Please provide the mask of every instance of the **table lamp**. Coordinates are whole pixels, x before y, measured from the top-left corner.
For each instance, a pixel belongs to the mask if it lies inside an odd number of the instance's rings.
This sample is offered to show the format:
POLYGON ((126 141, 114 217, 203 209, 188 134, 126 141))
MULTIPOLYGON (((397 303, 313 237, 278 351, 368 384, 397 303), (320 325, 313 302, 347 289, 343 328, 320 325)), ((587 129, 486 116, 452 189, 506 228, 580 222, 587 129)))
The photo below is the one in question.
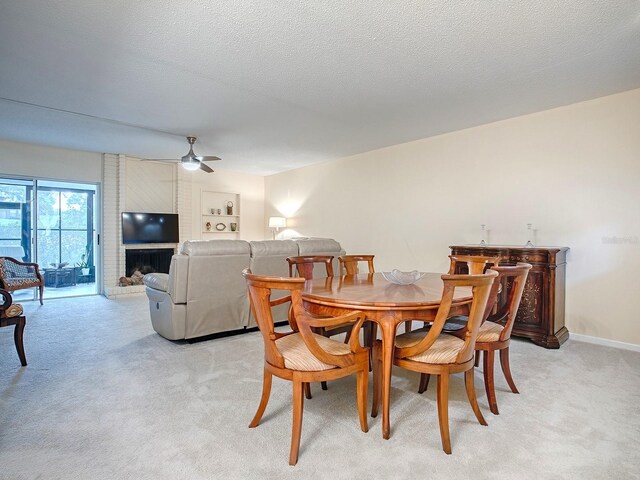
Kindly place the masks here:
POLYGON ((273 229, 273 239, 275 240, 277 232, 278 232, 280 228, 282 228, 286 227, 286 219, 285 217, 275 216, 271 216, 273 217, 269 217, 269 227, 273 229))

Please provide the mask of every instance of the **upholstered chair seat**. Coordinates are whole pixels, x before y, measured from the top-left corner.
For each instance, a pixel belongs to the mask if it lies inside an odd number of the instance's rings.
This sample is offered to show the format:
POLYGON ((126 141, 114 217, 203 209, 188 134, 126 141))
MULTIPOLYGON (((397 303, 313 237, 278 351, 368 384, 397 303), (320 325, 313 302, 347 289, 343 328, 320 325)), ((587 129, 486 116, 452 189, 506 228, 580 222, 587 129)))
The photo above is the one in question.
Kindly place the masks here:
POLYGON ((504 327, 497 323, 491 321, 487 321, 481 325, 476 342, 497 342, 499 339, 504 327))
MULTIPOLYGON (((295 333, 278 339, 274 342, 284 359, 285 367, 293 370, 306 371, 322 371, 337 368, 335 365, 330 365, 321 361, 310 352, 300 333, 295 333)), ((350 353, 350 346, 315 333, 313 335, 319 346, 328 353, 335 355, 346 355, 350 353)))
MULTIPOLYGON (((441 334, 434 342, 430 348, 414 356, 407 358, 412 361, 433 364, 444 364, 455 363, 456 358, 461 349, 464 344, 464 340, 448 334, 441 334)), ((424 336, 428 330, 420 329, 396 337, 396 347, 405 348, 417 344, 424 336)))

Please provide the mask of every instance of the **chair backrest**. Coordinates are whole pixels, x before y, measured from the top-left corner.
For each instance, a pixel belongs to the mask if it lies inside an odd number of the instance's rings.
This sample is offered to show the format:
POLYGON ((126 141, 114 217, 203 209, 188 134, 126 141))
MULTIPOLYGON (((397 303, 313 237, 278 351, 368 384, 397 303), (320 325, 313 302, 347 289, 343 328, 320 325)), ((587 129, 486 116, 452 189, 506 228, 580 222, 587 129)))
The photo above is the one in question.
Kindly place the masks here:
POLYGON ((354 275, 359 273, 358 262, 366 262, 368 269, 368 273, 375 273, 374 265, 373 261, 374 255, 343 255, 338 257, 340 268, 340 275, 354 275))
POLYGON ((272 290, 286 291, 290 294, 295 291, 301 292, 304 287, 305 279, 301 278, 271 277, 251 274, 248 269, 244 269, 242 274, 246 280, 250 299, 251 308, 252 312, 263 338, 265 350, 265 360, 270 364, 280 368, 285 368, 284 359, 277 347, 275 341, 278 337, 274 329, 274 322, 271 309, 271 296, 272 290))
POLYGON ((327 277, 331 277, 334 275, 332 263, 334 256, 326 255, 315 255, 311 256, 297 256, 289 257, 286 259, 289 265, 289 276, 294 277, 296 273, 298 277, 302 277, 306 280, 309 280, 313 279, 313 273, 315 264, 324 264, 327 277))
POLYGON ((466 264, 468 274, 482 274, 492 265, 497 265, 502 257, 498 256, 466 255, 449 255, 450 261, 450 266, 448 274, 452 275, 458 273, 466 273, 464 272, 459 272, 457 267, 461 265, 466 264))
POLYGON ((507 296, 506 300, 499 309, 496 314, 492 315, 488 318, 491 321, 499 322, 504 322, 504 326, 499 339, 501 341, 509 339, 524 290, 527 277, 532 265, 527 263, 518 263, 514 266, 492 267, 492 270, 498 271, 499 277, 496 282, 506 279, 506 281, 511 283, 510 288, 504 285, 503 292, 507 291, 507 296))
POLYGON ((464 343, 459 350, 456 359, 457 364, 472 360, 475 349, 475 343, 492 286, 499 273, 489 269, 485 274, 463 275, 442 275, 444 286, 441 303, 432 326, 427 335, 414 345, 397 349, 396 355, 400 357, 410 357, 421 353, 428 349, 439 336, 446 321, 449 316, 454 295, 455 289, 462 287, 472 287, 472 300, 469 310, 468 321, 463 339, 464 343))

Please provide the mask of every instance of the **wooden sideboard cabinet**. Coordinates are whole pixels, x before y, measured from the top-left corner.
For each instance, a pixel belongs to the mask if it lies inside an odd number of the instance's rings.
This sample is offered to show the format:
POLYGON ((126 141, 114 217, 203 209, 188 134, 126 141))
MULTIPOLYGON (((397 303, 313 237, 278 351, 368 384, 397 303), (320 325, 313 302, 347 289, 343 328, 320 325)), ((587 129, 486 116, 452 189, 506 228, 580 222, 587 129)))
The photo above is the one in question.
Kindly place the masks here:
MULTIPOLYGON (((536 247, 460 245, 450 246, 452 255, 471 255, 498 256, 502 258, 500 265, 514 265, 518 262, 530 263, 532 267, 529 273, 513 329, 512 335, 531 339, 533 342, 546 348, 557 348, 569 338, 569 332, 565 326, 565 297, 566 253, 569 247, 536 247)), ((501 294, 501 299, 507 297, 501 294)), ((511 288, 507 283, 506 288, 511 288)))

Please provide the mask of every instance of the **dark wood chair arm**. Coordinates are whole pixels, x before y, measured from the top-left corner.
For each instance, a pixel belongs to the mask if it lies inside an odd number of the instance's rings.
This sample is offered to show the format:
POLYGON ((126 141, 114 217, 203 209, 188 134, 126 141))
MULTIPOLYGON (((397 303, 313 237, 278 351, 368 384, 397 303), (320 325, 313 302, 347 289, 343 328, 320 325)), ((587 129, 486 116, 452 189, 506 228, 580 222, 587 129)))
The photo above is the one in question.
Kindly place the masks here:
POLYGON ((12 297, 10 293, 6 290, 0 288, 0 294, 3 298, 3 302, 0 306, 0 310, 6 310, 12 303, 12 297))

